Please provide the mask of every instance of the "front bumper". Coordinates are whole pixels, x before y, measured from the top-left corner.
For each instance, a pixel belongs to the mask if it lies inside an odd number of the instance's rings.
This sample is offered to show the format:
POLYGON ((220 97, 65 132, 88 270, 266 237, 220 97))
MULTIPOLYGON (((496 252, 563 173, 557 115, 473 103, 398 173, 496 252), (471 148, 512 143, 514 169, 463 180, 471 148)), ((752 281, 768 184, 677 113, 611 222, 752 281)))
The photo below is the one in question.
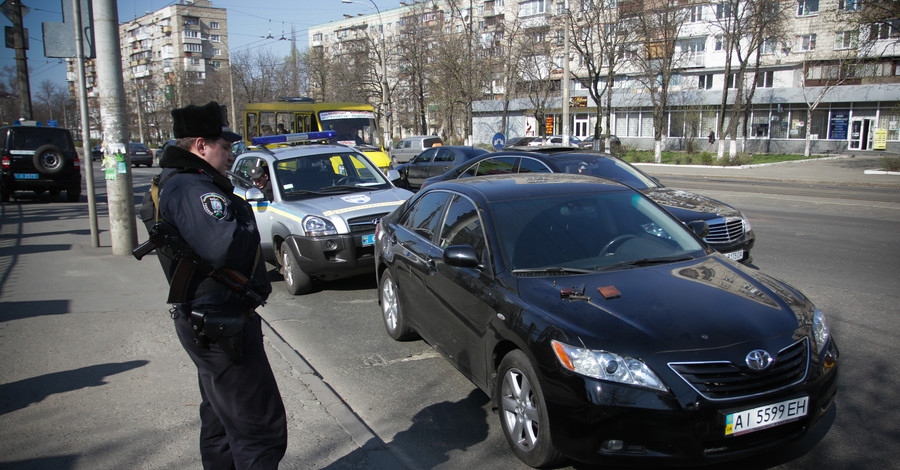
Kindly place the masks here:
MULTIPOLYGON (((547 403, 554 445, 568 457, 585 462, 653 462, 658 460, 678 464, 703 464, 731 460, 759 453, 766 449, 782 445, 805 435, 829 409, 833 403, 837 385, 838 368, 836 362, 826 370, 813 361, 820 373, 811 373, 807 381, 779 392, 751 398, 725 402, 708 400, 698 395, 688 400, 683 397, 573 375, 548 380, 544 395, 557 398, 547 403), (767 405, 803 395, 808 395, 808 414, 799 420, 737 436, 725 436, 725 413, 767 405)), ((825 352, 837 357, 837 349, 833 342, 825 352)))
POLYGON ((325 280, 341 279, 372 272, 374 268, 374 243, 364 242, 364 239, 374 241, 374 231, 318 237, 290 236, 284 242, 292 250, 299 267, 305 273, 310 276, 325 280))

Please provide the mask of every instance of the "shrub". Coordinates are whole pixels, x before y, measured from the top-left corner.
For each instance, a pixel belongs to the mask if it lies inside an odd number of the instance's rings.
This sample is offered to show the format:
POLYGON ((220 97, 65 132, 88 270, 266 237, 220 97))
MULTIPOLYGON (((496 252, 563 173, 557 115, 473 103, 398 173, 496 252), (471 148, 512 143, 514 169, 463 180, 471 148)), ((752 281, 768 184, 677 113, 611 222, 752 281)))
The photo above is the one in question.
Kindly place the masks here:
POLYGON ((900 171, 900 157, 883 157, 883 165, 884 170, 889 171, 900 171))

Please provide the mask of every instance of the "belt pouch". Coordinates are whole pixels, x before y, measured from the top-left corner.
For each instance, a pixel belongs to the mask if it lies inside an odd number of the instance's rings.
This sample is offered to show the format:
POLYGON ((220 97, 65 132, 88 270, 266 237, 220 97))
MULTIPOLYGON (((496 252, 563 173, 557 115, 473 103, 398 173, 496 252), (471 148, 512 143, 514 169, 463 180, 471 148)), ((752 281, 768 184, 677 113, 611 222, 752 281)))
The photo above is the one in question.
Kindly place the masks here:
POLYGON ((243 333, 243 326, 247 319, 246 315, 242 313, 214 314, 207 312, 204 315, 202 331, 203 336, 207 337, 209 342, 215 343, 222 348, 228 358, 233 362, 238 362, 242 357, 243 333))

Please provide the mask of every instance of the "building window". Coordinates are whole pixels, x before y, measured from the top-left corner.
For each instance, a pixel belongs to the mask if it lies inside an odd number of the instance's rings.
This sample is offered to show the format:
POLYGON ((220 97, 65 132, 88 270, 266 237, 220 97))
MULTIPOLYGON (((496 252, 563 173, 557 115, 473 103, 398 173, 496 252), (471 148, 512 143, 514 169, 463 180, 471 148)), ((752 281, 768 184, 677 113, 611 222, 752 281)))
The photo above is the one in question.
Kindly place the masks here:
POLYGON ((184 25, 199 25, 199 18, 195 17, 185 16, 184 19, 184 25))
POLYGON ((702 17, 703 5, 696 5, 689 8, 689 12, 690 22, 698 22, 702 21, 702 17))
POLYGON ((182 35, 186 38, 196 38, 194 39, 200 38, 200 32, 196 30, 184 30, 182 35))
POLYGON ((768 38, 763 42, 762 47, 761 54, 774 54, 776 49, 777 44, 777 40, 774 38, 768 38))
POLYGON ((856 48, 857 42, 857 33, 854 31, 839 31, 835 33, 835 37, 834 50, 841 50, 852 49, 856 48))
POLYGON ((713 74, 705 74, 698 77, 699 81, 698 88, 701 89, 711 89, 713 85, 713 74))
POLYGON ((715 42, 714 49, 716 51, 722 51, 724 47, 724 36, 722 35, 718 35, 714 37, 715 42))
POLYGON ((817 15, 819 10, 819 0, 798 0, 798 5, 797 16, 808 16, 817 15))
POLYGON ((185 44, 184 50, 187 52, 202 52, 202 45, 198 44, 185 44))
POLYGON ((727 75, 726 86, 728 89, 732 89, 736 88, 735 80, 736 76, 736 74, 732 73, 727 75))
POLYGON ((838 11, 860 11, 860 0, 838 0, 838 11))
POLYGON ((798 36, 798 46, 801 51, 810 51, 815 50, 816 46, 816 34, 810 34, 806 35, 798 36))
POLYGON ((213 56, 217 56, 220 55, 220 49, 218 48, 212 48, 212 54, 213 56))
POLYGON ((896 19, 889 22, 883 22, 871 24, 869 28, 870 30, 869 39, 872 40, 895 38, 900 37, 900 19, 896 19))
POLYGON ((719 19, 731 18, 735 17, 734 5, 731 3, 721 3, 716 5, 716 18, 719 19))
POLYGON ((216 21, 211 21, 209 24, 210 29, 219 29, 219 23, 216 21))
POLYGON ((218 35, 210 35, 209 40, 213 42, 221 42, 220 40, 220 36, 218 35))
POLYGON ((218 69, 221 67, 221 62, 217 61, 211 61, 210 63, 213 68, 218 69))
POLYGON ((546 0, 529 0, 519 4, 519 16, 531 16, 545 13, 546 9, 546 0))
POLYGON ((774 79, 774 71, 761 71, 756 74, 756 88, 772 88, 774 79))

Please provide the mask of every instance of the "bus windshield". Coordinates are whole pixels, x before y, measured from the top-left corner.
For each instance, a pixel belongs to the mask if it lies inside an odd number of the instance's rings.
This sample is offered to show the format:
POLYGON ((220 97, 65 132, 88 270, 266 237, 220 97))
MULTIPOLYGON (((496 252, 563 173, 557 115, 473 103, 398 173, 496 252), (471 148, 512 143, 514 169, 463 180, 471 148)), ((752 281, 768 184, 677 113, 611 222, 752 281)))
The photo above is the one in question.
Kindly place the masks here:
POLYGON ((376 149, 381 148, 380 136, 378 135, 374 112, 363 110, 328 110, 317 113, 323 131, 332 130, 336 131, 335 141, 339 143, 359 147, 371 147, 376 149))

